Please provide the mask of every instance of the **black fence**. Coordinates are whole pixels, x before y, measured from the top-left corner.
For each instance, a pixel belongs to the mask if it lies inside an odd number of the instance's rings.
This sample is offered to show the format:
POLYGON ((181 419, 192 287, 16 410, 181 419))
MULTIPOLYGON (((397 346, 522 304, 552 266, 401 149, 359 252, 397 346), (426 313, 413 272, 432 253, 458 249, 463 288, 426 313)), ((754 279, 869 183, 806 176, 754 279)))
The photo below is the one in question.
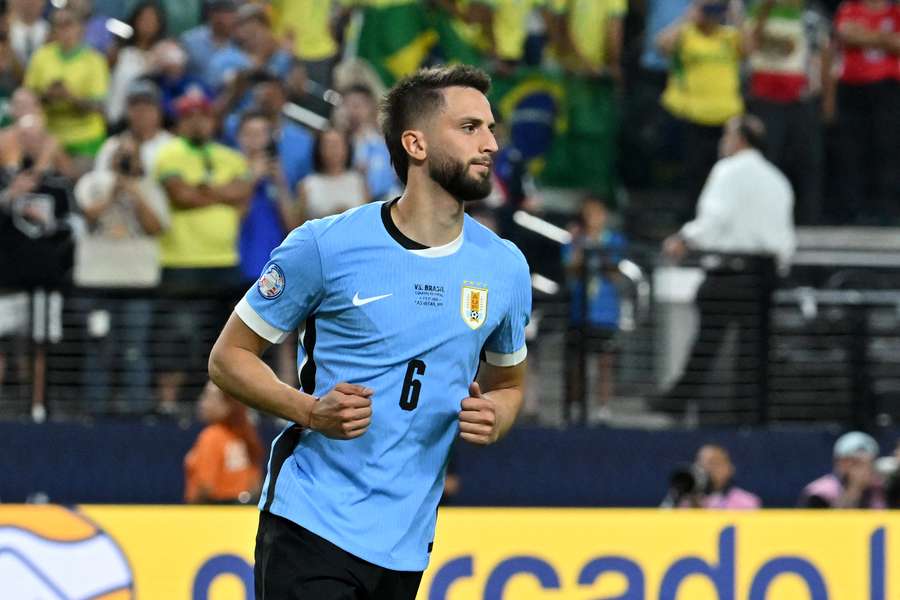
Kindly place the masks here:
MULTIPOLYGON (((530 371, 523 419, 548 425, 600 423, 658 427, 703 424, 759 424, 785 422, 831 422, 854 427, 889 426, 900 412, 900 279, 890 270, 862 278, 825 276, 801 265, 771 293, 768 332, 759 332, 735 315, 747 310, 747 298, 715 298, 717 314, 699 319, 695 296, 705 272, 696 266, 676 267, 659 263, 651 253, 636 253, 615 263, 615 275, 607 262, 601 275, 616 289, 618 325, 600 334, 577 321, 572 313, 570 286, 535 275, 534 314, 528 333, 530 371), (715 346, 701 349, 709 355, 695 389, 673 402, 671 391, 688 364, 699 326, 723 328, 715 346), (765 346, 765 365, 759 363, 756 349, 748 356, 744 349, 765 346), (761 342, 755 346, 742 345, 741 335, 761 342)), ((64 293, 53 291, 8 291, 0 296, 0 416, 5 419, 27 418, 192 417, 194 401, 206 379, 206 356, 235 298, 209 297, 164 298, 154 293, 75 289, 64 293)), ((296 382, 296 349, 289 343, 268 353, 269 362, 286 381, 296 382)))

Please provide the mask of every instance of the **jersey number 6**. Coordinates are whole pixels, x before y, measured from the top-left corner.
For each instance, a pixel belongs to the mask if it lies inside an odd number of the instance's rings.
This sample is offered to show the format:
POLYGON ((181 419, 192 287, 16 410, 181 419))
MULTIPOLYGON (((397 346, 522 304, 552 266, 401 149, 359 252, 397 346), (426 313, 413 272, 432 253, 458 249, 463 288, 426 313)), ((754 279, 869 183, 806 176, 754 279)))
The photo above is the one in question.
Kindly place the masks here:
POLYGON ((409 362, 404 381, 399 404, 403 410, 412 411, 417 407, 421 388, 421 381, 414 378, 417 375, 425 375, 426 365, 422 360, 414 359, 409 362))

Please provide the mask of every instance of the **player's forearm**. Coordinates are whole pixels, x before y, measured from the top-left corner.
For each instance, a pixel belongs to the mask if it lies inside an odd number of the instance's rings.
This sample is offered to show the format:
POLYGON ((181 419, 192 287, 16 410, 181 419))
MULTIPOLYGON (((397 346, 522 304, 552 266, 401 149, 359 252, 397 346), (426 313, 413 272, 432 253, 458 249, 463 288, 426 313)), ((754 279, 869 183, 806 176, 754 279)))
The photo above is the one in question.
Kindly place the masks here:
POLYGON ((483 395, 494 401, 498 439, 503 438, 512 427, 515 421, 523 403, 523 390, 519 387, 512 387, 508 388, 500 389, 489 391, 483 395))
POLYGON ((309 426, 309 417, 315 398, 299 391, 279 380, 273 371, 259 357, 249 350, 237 347, 221 347, 218 343, 213 349, 209 361, 209 374, 211 379, 223 390, 242 402, 253 408, 304 426, 309 426))

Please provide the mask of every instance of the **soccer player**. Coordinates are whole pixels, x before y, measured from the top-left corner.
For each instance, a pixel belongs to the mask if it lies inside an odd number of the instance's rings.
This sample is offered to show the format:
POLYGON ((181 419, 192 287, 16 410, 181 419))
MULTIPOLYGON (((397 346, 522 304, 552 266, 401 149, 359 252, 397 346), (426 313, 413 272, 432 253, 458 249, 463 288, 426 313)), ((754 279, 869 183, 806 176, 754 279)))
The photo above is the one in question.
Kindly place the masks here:
POLYGON ((273 253, 260 278, 239 303, 212 351, 209 375, 225 391, 254 407, 292 422, 273 443, 261 500, 255 560, 257 600, 414 599, 430 553, 449 450, 456 436, 481 446, 492 443, 509 431, 521 406, 526 352, 524 331, 531 305, 529 270, 520 251, 464 214, 463 202, 484 198, 489 193, 492 156, 497 150, 491 110, 485 95, 491 82, 484 73, 467 65, 421 71, 399 82, 383 100, 383 129, 396 172, 406 188, 400 199, 367 205, 299 227, 273 253), (304 329, 300 351, 302 392, 282 383, 259 357, 270 343, 278 343, 301 325, 304 329))

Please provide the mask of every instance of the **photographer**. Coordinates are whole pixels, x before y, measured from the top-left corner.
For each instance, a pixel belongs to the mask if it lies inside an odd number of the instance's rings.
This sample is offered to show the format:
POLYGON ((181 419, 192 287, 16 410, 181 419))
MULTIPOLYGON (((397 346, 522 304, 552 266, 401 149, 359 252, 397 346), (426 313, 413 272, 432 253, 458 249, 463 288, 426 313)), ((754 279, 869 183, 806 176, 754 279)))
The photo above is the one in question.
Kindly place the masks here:
POLYGON ((887 507, 883 477, 875 469, 875 460, 879 453, 879 446, 875 439, 865 433, 858 431, 852 431, 841 436, 836 442, 833 449, 834 465, 833 472, 823 476, 807 485, 802 492, 799 505, 806 508, 820 508, 881 509, 887 507))
POLYGON ((900 441, 898 441, 893 455, 880 458, 875 463, 876 470, 885 478, 885 492, 887 507, 893 509, 900 508, 900 441))
POLYGON ((708 444, 701 447, 693 465, 677 469, 671 476, 670 489, 661 506, 671 508, 697 508, 737 510, 744 509, 759 509, 762 504, 758 496, 739 487, 734 484, 735 468, 727 450, 721 446, 708 444))
POLYGON ((79 242, 76 256, 75 283, 82 288, 104 291, 95 293, 89 292, 78 300, 79 313, 86 317, 87 338, 85 359, 86 368, 82 371, 84 395, 94 413, 107 410, 114 374, 119 375, 122 398, 134 409, 148 410, 151 405, 151 372, 147 347, 152 310, 151 296, 160 279, 158 236, 168 227, 169 213, 166 198, 160 185, 152 176, 155 159, 160 147, 171 139, 172 135, 161 129, 160 91, 151 82, 139 80, 129 86, 126 98, 127 130, 105 142, 99 153, 96 167, 81 178, 75 188, 76 199, 88 222, 88 234, 79 242))

